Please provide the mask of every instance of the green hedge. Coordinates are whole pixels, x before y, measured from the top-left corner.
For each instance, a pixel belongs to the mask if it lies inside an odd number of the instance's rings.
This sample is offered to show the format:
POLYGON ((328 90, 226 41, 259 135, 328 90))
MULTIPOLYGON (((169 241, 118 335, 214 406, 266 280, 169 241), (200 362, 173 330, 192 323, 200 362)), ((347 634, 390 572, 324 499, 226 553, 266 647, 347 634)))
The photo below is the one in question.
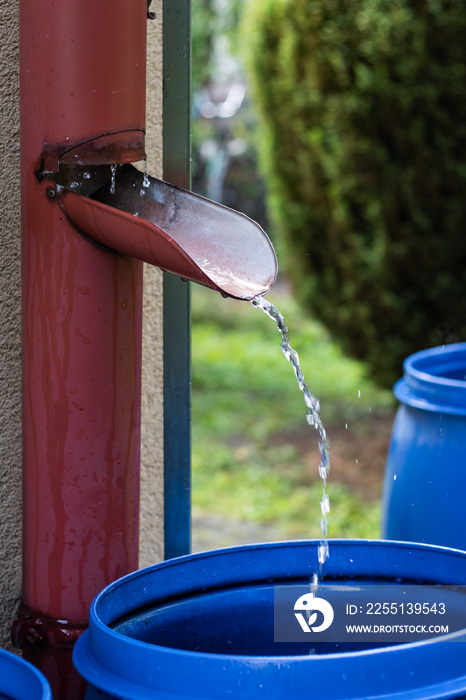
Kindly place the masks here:
POLYGON ((270 212, 276 234, 284 241, 280 253, 303 303, 328 326, 350 354, 367 360, 374 376, 383 383, 390 383, 400 375, 402 360, 407 354, 430 346, 466 338, 466 3, 456 0, 250 0, 242 31, 253 97, 259 116, 258 141, 262 170, 268 186, 270 212))

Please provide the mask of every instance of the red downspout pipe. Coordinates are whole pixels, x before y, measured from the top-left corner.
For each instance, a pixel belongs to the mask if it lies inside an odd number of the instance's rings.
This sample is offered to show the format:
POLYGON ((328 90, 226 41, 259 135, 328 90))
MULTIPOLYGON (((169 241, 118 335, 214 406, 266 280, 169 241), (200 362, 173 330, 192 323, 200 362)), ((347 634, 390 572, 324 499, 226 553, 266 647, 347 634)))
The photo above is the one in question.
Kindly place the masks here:
POLYGON ((147 0, 20 0, 21 130, 23 358, 23 589, 21 609, 13 628, 13 637, 28 659, 40 666, 51 682, 55 700, 81 697, 82 687, 71 675, 71 647, 86 625, 89 605, 99 589, 138 566, 138 499, 139 477, 142 263, 98 246, 76 231, 56 201, 56 189, 45 174, 56 172, 61 164, 91 165, 129 162, 144 159, 146 34, 147 0))
POLYGON ((48 677, 56 700, 77 700, 84 691, 71 663, 72 646, 86 626, 89 607, 96 594, 109 583, 138 567, 138 553, 142 283, 142 262, 134 256, 243 300, 266 292, 273 285, 277 270, 275 253, 264 231, 245 217, 143 174, 126 164, 144 159, 146 34, 148 0, 20 0, 22 268, 23 332, 23 600, 11 634, 15 642, 48 677))

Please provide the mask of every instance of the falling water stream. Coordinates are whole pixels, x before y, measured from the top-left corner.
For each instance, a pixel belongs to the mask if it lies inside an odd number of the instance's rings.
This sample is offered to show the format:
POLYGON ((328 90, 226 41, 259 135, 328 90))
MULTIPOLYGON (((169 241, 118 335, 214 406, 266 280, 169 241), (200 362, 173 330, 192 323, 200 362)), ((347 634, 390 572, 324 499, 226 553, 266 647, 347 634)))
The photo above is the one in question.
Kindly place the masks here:
MULTIPOLYGON (((322 569, 323 564, 329 556, 328 535, 328 514, 330 510, 330 503, 326 488, 330 466, 329 443, 325 428, 319 415, 320 405, 318 399, 312 394, 305 380, 300 364, 298 354, 292 347, 290 343, 289 334, 284 318, 274 305, 262 296, 257 296, 251 300, 253 306, 258 307, 275 322, 282 338, 281 349, 286 358, 292 365, 300 389, 303 393, 306 406, 306 417, 308 424, 315 427, 319 435, 319 447, 321 455, 318 472, 323 484, 323 489, 321 501, 321 518, 320 522, 321 532, 321 540, 318 546, 318 554, 319 572, 314 574, 311 583, 311 593, 315 592, 322 569)), ((204 260, 199 266, 215 281, 219 284, 232 273, 223 273, 204 260)), ((144 171, 142 187, 139 196, 144 197, 150 184, 147 172, 147 163, 144 161, 144 171)), ((110 193, 115 194, 117 165, 111 165, 111 174, 110 193)))
MULTIPOLYGON (((271 319, 275 321, 282 338, 281 349, 286 358, 292 365, 300 389, 303 393, 306 406, 306 417, 308 424, 315 427, 319 434, 319 447, 321 455, 318 472, 323 484, 323 490, 321 502, 321 519, 320 523, 322 537, 318 547, 319 576, 322 572, 322 565, 329 556, 328 535, 328 514, 330 510, 330 503, 326 488, 330 465, 329 443, 326 432, 319 414, 320 406, 319 402, 311 392, 304 378, 297 353, 290 344, 289 333, 284 318, 272 303, 258 295, 251 302, 253 306, 261 308, 271 319)), ((317 581, 316 575, 313 580, 314 587, 317 581)))

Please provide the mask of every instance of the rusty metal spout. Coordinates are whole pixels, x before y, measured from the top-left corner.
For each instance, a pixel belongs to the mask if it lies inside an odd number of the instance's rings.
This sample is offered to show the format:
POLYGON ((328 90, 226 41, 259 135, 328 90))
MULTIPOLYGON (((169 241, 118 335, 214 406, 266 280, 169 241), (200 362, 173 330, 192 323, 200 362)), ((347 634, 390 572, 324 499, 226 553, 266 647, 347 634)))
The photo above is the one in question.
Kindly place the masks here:
MULTIPOLYGON (((154 265, 179 276, 216 290, 226 296, 247 300, 268 292, 274 283, 277 275, 277 261, 273 247, 267 235, 259 225, 244 215, 204 198, 141 172, 130 164, 113 170, 113 178, 88 196, 78 193, 81 187, 88 194, 92 186, 81 171, 73 171, 74 190, 58 185, 58 196, 60 205, 71 221, 81 232, 109 248, 154 265)), ((93 174, 94 179, 99 183, 101 172, 96 169, 93 174)))

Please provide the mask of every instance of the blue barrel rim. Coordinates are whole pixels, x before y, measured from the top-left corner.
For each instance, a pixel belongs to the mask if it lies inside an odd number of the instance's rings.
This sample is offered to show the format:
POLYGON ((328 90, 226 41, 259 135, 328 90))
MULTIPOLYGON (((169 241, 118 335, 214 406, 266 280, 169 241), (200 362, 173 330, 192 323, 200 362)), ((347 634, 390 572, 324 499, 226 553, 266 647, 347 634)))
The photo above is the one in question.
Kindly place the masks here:
POLYGON ((461 416, 466 415, 466 380, 453 378, 446 375, 462 370, 466 376, 466 342, 433 347, 413 354, 407 357, 403 363, 404 377, 396 382, 394 389, 395 397, 401 402, 412 407, 423 410, 461 416))
MULTIPOLYGON (((313 547, 317 550, 318 541, 297 541, 247 545, 189 555, 157 564, 129 575, 112 584, 98 594, 92 605, 90 619, 90 629, 78 640, 73 657, 78 670, 88 682, 101 690, 107 690, 109 684, 118 690, 110 696, 140 700, 147 697, 147 690, 132 680, 116 675, 113 668, 104 667, 96 659, 103 645, 115 645, 111 650, 118 655, 123 647, 137 659, 146 654, 151 657, 150 666, 166 668, 172 662, 175 668, 190 669, 206 663, 215 667, 228 666, 225 682, 230 681, 244 664, 244 657, 168 648, 125 637, 112 629, 100 619, 98 609, 105 597, 131 581, 143 582, 143 578, 172 567, 184 567, 217 557, 234 556, 236 552, 244 556, 257 555, 286 548, 296 549, 313 547)), ((248 672, 255 676, 267 665, 269 671, 281 664, 291 678, 307 673, 318 664, 328 666, 328 678, 334 677, 336 664, 342 667, 352 661, 347 675, 353 679, 346 683, 344 695, 324 693, 323 698, 359 699, 361 692, 359 677, 368 662, 381 657, 384 667, 401 681, 400 667, 412 666, 425 675, 433 665, 455 666, 456 677, 441 678, 439 683, 428 682, 425 686, 415 685, 411 678, 412 697, 420 700, 437 697, 439 693, 433 690, 434 684, 441 688, 441 697, 455 697, 466 691, 466 631, 434 639, 395 646, 313 656, 247 657, 248 672), (419 650, 423 651, 423 659, 419 660, 419 650)), ((348 551, 352 548, 379 549, 380 566, 384 562, 383 552, 388 548, 405 552, 405 558, 417 554, 420 561, 432 555, 461 560, 466 577, 466 552, 439 546, 379 540, 330 540, 331 556, 327 563, 331 561, 338 548, 348 551)), ((179 688, 170 691, 157 687, 157 696, 162 700, 189 700, 193 695, 184 695, 179 688)), ((403 677, 408 689, 403 685, 384 695, 388 698, 410 698, 411 694, 409 678, 403 677)), ((229 694, 202 694, 207 699, 223 700, 229 694)), ((366 693, 380 695, 380 679, 366 693)), ((401 573, 402 569, 398 571, 383 571, 383 575, 392 577, 401 573)), ((310 679, 316 692, 315 679, 310 679)))
POLYGON ((5 695, 13 700, 52 700, 51 688, 44 675, 35 667, 29 662, 18 655, 0 648, 0 693, 5 695), (36 686, 33 690, 30 686, 31 683, 36 686), (21 690, 21 694, 17 693, 21 690))

